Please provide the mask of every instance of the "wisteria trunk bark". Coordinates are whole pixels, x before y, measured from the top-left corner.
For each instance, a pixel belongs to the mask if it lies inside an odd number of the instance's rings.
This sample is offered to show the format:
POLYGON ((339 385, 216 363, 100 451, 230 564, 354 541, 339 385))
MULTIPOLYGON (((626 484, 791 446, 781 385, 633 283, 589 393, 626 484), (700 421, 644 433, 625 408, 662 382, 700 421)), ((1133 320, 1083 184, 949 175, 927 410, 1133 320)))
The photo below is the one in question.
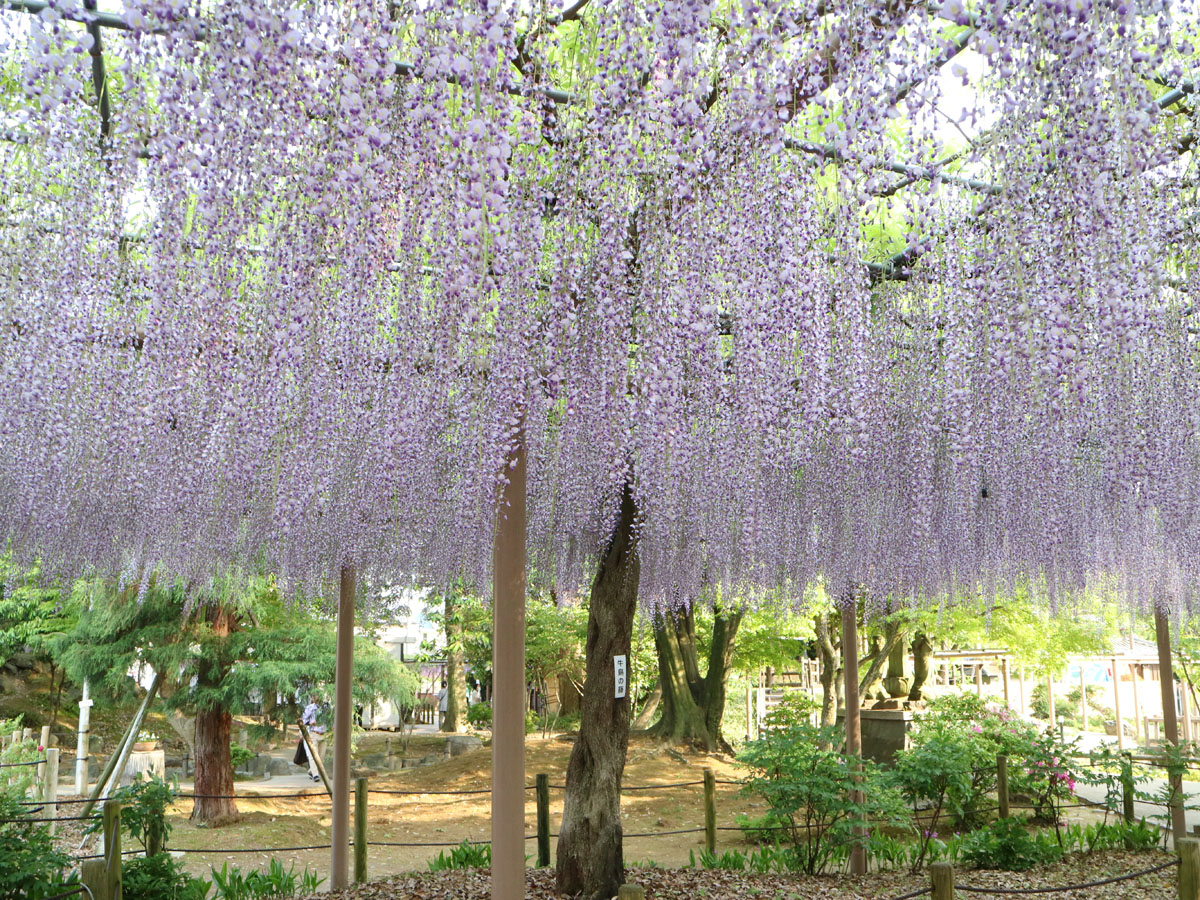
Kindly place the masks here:
POLYGON ((556 870, 558 891, 588 900, 607 900, 615 895, 624 879, 620 792, 627 749, 631 714, 629 691, 622 700, 614 697, 614 656, 629 656, 639 579, 635 529, 637 512, 630 485, 625 485, 617 525, 605 551, 591 589, 586 651, 586 668, 579 735, 568 763, 563 815, 557 849, 556 870))
MULTIPOLYGON (((197 711, 195 719, 195 798, 191 817, 192 821, 209 826, 218 826, 231 823, 239 819, 236 803, 232 798, 234 791, 234 776, 231 755, 231 735, 232 715, 227 707, 215 706, 197 711)), ((200 685, 217 687, 227 672, 228 664, 222 659, 203 659, 198 667, 197 676, 200 685)), ((215 637, 228 637, 236 626, 236 613, 216 605, 208 614, 208 621, 215 637)))
POLYGON ((694 614, 690 607, 683 611, 665 614, 656 624, 655 639, 662 692, 662 716, 652 732, 666 740, 692 742, 709 751, 729 748, 722 735, 721 726, 726 700, 726 686, 736 636, 743 613, 716 611, 707 669, 704 676, 700 676, 694 614))
POLYGON ((913 681, 907 698, 912 701, 921 701, 924 696, 924 686, 928 678, 930 669, 929 664, 932 657, 933 647, 925 633, 918 633, 914 638, 912 645, 912 650, 914 662, 913 673, 913 681))

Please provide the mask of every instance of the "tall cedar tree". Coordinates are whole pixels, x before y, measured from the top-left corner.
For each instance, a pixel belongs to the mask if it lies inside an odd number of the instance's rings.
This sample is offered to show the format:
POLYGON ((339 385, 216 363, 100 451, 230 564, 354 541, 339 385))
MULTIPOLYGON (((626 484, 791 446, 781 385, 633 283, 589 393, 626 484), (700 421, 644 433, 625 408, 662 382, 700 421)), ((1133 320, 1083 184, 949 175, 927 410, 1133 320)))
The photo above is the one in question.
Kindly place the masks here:
MULTIPOLYGON (((226 796, 233 793, 233 768, 230 752, 232 717, 251 710, 251 697, 283 698, 283 706, 272 711, 277 721, 295 721, 299 706, 310 695, 331 696, 336 656, 335 623, 282 603, 271 579, 255 579, 245 589, 191 603, 181 586, 152 583, 140 599, 136 588, 112 592, 81 584, 78 591, 92 591, 91 607, 81 614, 76 628, 56 643, 62 662, 75 681, 87 677, 99 693, 124 699, 135 689, 128 672, 142 662, 165 674, 163 702, 170 708, 195 716, 196 794, 191 818, 209 825, 225 824, 238 818, 235 802, 226 796)), ((385 700, 410 706, 415 698, 416 676, 365 637, 356 637, 354 699, 359 705, 385 700)))

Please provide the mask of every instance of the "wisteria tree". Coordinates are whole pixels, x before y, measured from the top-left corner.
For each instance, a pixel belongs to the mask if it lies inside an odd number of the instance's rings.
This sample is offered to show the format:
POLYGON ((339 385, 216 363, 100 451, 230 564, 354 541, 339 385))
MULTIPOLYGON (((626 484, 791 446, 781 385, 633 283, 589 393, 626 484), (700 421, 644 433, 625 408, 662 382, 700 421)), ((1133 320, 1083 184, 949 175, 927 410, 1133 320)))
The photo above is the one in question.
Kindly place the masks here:
POLYGON ((824 580, 835 596, 866 596, 879 607, 1020 582, 1052 606, 1101 575, 1120 578, 1130 602, 1189 605, 1195 592, 1197 378, 1191 329, 1196 219, 1191 66, 1196 11, 1151 0, 1020 0, 983 4, 856 0, 846 3, 579 2, 558 12, 501 2, 229 2, 209 8, 140 0, 113 17, 80 5, 23 2, 28 29, 4 32, 21 91, 5 104, 0 179, 5 339, 0 356, 0 525, 18 560, 40 556, 48 573, 104 572, 146 585, 157 570, 203 583, 233 563, 272 568, 295 594, 315 594, 346 563, 379 580, 415 572, 435 583, 488 583, 497 498, 518 446, 528 448, 529 552, 565 595, 592 587, 583 734, 572 761, 559 852, 560 887, 610 896, 622 869, 618 795, 629 715, 612 701, 610 655, 627 651, 634 604, 671 612, 705 595, 754 598, 824 580))

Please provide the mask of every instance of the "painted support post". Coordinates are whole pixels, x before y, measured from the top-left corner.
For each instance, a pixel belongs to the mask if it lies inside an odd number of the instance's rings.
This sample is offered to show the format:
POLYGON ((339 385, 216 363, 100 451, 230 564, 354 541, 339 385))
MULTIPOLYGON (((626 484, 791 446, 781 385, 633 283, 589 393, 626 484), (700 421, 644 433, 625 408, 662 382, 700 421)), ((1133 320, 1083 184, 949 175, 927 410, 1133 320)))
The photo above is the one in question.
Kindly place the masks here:
POLYGON ((754 739, 752 727, 753 713, 753 690, 751 684, 747 681, 746 692, 746 741, 748 742, 754 739))
POLYGON ((506 473, 507 478, 497 510, 493 550, 493 657, 492 828, 492 900, 522 900, 525 896, 524 857, 525 717, 526 468, 524 439, 521 434, 506 473))
POLYGON ((75 779, 75 792, 76 796, 82 796, 87 792, 88 784, 90 754, 90 711, 92 704, 89 694, 89 685, 86 678, 83 683, 81 699, 79 705, 79 723, 77 735, 75 779))
POLYGON ((1180 857, 1180 868, 1178 884, 1178 900, 1200 900, 1200 842, 1193 838, 1181 838, 1176 841, 1176 850, 1180 857))
POLYGON ((1018 671, 1018 692, 1020 707, 1019 714, 1022 718, 1028 716, 1028 706, 1026 701, 1025 680, 1025 668, 1023 664, 1018 671))
POLYGON ((350 824, 349 805, 350 783, 350 749, 353 713, 352 684, 356 577, 353 567, 345 564, 340 573, 337 625, 335 674, 333 791, 331 821, 331 861, 330 890, 342 890, 349 886, 349 858, 350 824))
MULTIPOLYGON (((842 645, 844 676, 845 706, 846 752, 850 757, 861 757, 862 748, 859 692, 857 610, 855 599, 851 595, 844 598, 842 612, 842 645)), ((854 829, 855 836, 850 855, 849 864, 850 875, 866 874, 865 829, 861 822, 856 822, 854 829)), ((856 774, 852 797, 861 801, 861 774, 856 774)), ((856 765, 857 772, 861 773, 861 765, 856 765)))
POLYGON ((1010 818, 1010 802, 1008 780, 1008 756, 1000 753, 997 757, 997 778, 998 812, 1000 818, 1010 818))
MULTIPOLYGON (((1157 605, 1155 611, 1156 638, 1159 660, 1160 680, 1163 708, 1163 725, 1165 738, 1168 743, 1179 746, 1179 731, 1175 704, 1174 683, 1169 624, 1166 609, 1157 605)), ((1186 824, 1182 801, 1182 780, 1180 775, 1169 775, 1171 797, 1169 804, 1172 836, 1176 847, 1186 834, 1186 824)))
POLYGON ((931 887, 931 900, 954 900, 954 874, 951 864, 944 862, 937 862, 930 865, 931 887))
POLYGON ((1009 661, 1007 657, 1002 657, 1000 661, 1002 678, 1003 699, 1006 706, 1011 706, 1010 693, 1010 680, 1009 661))
POLYGON ((1139 683, 1140 681, 1138 664, 1130 663, 1130 671, 1131 677, 1135 723, 1134 736, 1135 745, 1142 735, 1143 727, 1143 718, 1139 693, 1139 683))
POLYGON ((355 778, 354 835, 354 880, 356 884, 367 883, 367 779, 363 777, 355 778))
POLYGON ((1115 657, 1111 659, 1113 683, 1113 695, 1114 711, 1117 727, 1117 737, 1118 749, 1122 751, 1125 749, 1125 739, 1120 698, 1120 678, 1117 659, 1115 657))
POLYGON ((977 695, 977 696, 982 697, 983 693, 983 660, 976 660, 974 667, 974 679, 977 695))
POLYGON ((645 891, 643 887, 629 884, 624 884, 618 887, 617 900, 645 900, 645 891))
POLYGON ((103 860, 106 868, 105 879, 107 896, 112 900, 122 900, 123 891, 122 878, 121 830, 120 823, 121 803, 111 800, 106 800, 103 806, 102 815, 103 841, 103 860))
POLYGON ((535 778, 536 786, 537 842, 537 867, 546 867, 550 865, 550 826, 549 803, 549 776, 545 773, 538 773, 535 778))
POLYGON ((706 849, 710 854, 715 853, 716 845, 716 812, 715 789, 715 774, 711 768, 705 768, 703 773, 704 801, 704 820, 706 849))
MULTIPOLYGON (((57 802, 60 760, 60 750, 56 748, 47 748, 46 753, 46 771, 43 783, 43 796, 47 809, 47 816, 57 818, 58 807, 57 802)), ((54 835, 56 828, 56 822, 49 823, 49 834, 54 835)))

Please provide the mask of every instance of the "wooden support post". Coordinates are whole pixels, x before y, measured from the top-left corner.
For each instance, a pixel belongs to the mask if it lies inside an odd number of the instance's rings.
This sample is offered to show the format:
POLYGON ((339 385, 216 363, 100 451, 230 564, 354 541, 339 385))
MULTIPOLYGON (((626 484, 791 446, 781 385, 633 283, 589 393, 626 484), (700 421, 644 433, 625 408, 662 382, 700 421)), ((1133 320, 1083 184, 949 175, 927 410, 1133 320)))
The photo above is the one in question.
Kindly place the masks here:
POLYGON ((983 693, 983 660, 976 660, 974 666, 974 679, 976 688, 977 696, 982 697, 983 693))
POLYGON ((87 791, 89 774, 90 746, 90 712, 92 701, 89 696, 89 684, 86 678, 83 683, 81 699, 79 705, 79 722, 77 736, 75 780, 75 794, 82 797, 87 791))
POLYGON ((1132 760, 1127 757, 1122 760, 1120 778, 1122 789, 1122 809, 1124 822, 1128 825, 1132 825, 1135 821, 1135 785, 1132 770, 1132 760))
POLYGON ((1180 857, 1180 868, 1178 884, 1178 900, 1200 900, 1200 842, 1193 838, 1181 838, 1176 840, 1176 850, 1180 857))
POLYGON ((748 742, 754 739, 752 724, 753 718, 753 689, 750 683, 747 681, 746 692, 746 741, 748 742))
POLYGON ((525 805, 525 761, 524 757, 526 685, 525 678, 526 526, 526 453, 522 434, 505 473, 507 478, 497 510, 493 550, 493 718, 492 765, 492 894, 493 900, 522 900, 525 896, 524 851, 525 805))
POLYGON ((1019 715, 1024 718, 1028 715, 1028 707, 1026 699, 1025 682, 1025 666, 1021 665, 1018 671, 1018 692, 1020 708, 1019 709, 1019 715))
POLYGON ((44 787, 46 775, 46 752, 49 748, 51 744, 51 739, 50 726, 41 726, 39 738, 39 752, 41 755, 40 760, 36 768, 37 776, 37 784, 40 786, 39 795, 44 796, 44 787))
POLYGON ((1048 672, 1046 681, 1047 685, 1048 709, 1048 724, 1050 729, 1056 729, 1057 722, 1054 693, 1054 681, 1053 674, 1048 672))
POLYGON ((954 900, 954 876, 953 869, 950 863, 942 862, 934 862, 929 868, 931 879, 931 900, 954 900))
POLYGON ((704 791, 704 820, 706 849, 710 854, 715 853, 716 845, 716 811, 715 788, 715 774, 711 768, 705 768, 703 773, 704 791))
POLYGON ((1120 678, 1117 659, 1114 656, 1111 660, 1113 684, 1113 692, 1114 714, 1116 719, 1117 729, 1117 737, 1118 749, 1122 751, 1125 749, 1125 738, 1123 724, 1120 695, 1121 694, 1120 685, 1120 678))
POLYGON ((103 846, 103 860, 106 868, 105 879, 107 896, 112 900, 122 900, 123 891, 122 879, 121 826, 120 819, 121 803, 111 800, 105 800, 102 810, 103 846))
MULTIPOLYGON (((1163 721, 1164 735, 1167 742, 1179 746, 1179 733, 1175 702, 1174 681, 1169 624, 1166 610, 1160 606, 1155 607, 1156 640, 1159 658, 1160 680, 1163 708, 1163 721)), ((1182 799, 1182 780, 1180 775, 1169 775, 1171 797, 1169 804, 1172 836, 1176 847, 1186 834, 1186 825, 1182 799)))
POLYGON ((640 886, 628 884, 624 884, 618 887, 617 900, 645 900, 645 890, 640 886))
POLYGON ((535 778, 536 786, 537 842, 537 867, 546 867, 550 865, 550 826, 549 803, 549 776, 545 773, 538 773, 535 778))
MULTIPOLYGON (((46 753, 46 771, 43 783, 43 796, 47 809, 47 816, 56 819, 58 810, 57 801, 60 761, 60 750, 56 748, 47 748, 46 753)), ((49 823, 49 834, 54 835, 56 828, 56 822, 49 823)))
POLYGON ((1003 699, 1006 707, 1011 707, 1010 692, 1010 682, 1009 661, 1007 657, 1002 657, 1000 660, 1002 683, 1003 699))
POLYGON ((93 900, 112 900, 108 893, 107 868, 105 859, 90 859, 80 861, 80 874, 82 883, 88 890, 89 897, 93 900))
POLYGON ((367 795, 367 779, 363 777, 355 778, 354 831, 354 880, 356 884, 364 884, 367 880, 367 818, 368 814, 367 795))
MULTIPOLYGON (((842 616, 842 642, 845 700, 846 751, 849 756, 860 758, 862 750, 859 690, 857 608, 853 595, 849 594, 843 599, 842 616)), ((865 831, 864 824, 860 821, 854 825, 854 838, 849 861, 849 872, 853 875, 866 874, 865 831)), ((856 773, 853 794, 854 799, 861 801, 861 775, 856 773)), ((856 772, 861 774, 861 764, 857 763, 856 772)))
POLYGON ((997 779, 998 813, 1000 818, 1010 818, 1010 803, 1008 781, 1008 757, 1001 753, 997 758, 997 779))
POLYGON ((353 714, 352 684, 356 578, 353 566, 343 565, 340 574, 336 645, 334 721, 333 736, 334 743, 333 790, 331 820, 331 861, 330 890, 343 890, 349 886, 349 854, 350 832, 349 798, 350 790, 350 749, 353 714))

